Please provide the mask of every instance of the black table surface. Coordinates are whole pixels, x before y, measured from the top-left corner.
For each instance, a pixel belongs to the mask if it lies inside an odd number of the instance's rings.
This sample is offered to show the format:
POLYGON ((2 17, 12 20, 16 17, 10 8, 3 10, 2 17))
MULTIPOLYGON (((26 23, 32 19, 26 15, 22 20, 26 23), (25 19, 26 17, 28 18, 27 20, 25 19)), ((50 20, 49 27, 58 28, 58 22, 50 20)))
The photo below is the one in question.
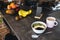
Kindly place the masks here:
MULTIPOLYGON (((55 11, 57 12, 53 12, 50 14, 49 15, 57 18, 58 24, 58 26, 54 27, 51 31, 53 32, 51 33, 46 33, 46 32, 40 35, 37 39, 34 39, 30 36, 34 33, 31 28, 31 24, 35 21, 37 21, 35 19, 29 16, 18 21, 17 22, 14 18, 16 17, 14 16, 4 14, 4 17, 8 24, 12 30, 16 35, 19 40, 60 40, 60 11, 55 11)), ((49 30, 49 29, 48 28, 48 30, 49 30)))

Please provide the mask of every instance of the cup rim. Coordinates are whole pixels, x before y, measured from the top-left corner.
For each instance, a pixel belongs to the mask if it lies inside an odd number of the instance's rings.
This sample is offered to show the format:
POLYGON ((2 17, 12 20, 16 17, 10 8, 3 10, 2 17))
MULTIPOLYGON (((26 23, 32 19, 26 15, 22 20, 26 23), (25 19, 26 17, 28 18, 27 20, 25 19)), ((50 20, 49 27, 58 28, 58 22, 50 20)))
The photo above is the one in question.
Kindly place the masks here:
POLYGON ((53 18, 55 20, 57 19, 54 17, 47 17, 46 20, 48 20, 48 18, 53 18))

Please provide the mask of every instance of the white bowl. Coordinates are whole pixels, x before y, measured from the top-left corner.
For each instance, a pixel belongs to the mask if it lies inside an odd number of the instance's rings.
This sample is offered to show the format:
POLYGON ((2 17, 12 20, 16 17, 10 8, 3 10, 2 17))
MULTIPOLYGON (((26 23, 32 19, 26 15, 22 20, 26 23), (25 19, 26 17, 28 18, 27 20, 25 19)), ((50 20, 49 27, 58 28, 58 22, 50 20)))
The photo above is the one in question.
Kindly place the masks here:
POLYGON ((44 22, 40 21, 36 21, 31 24, 32 29, 35 33, 40 34, 44 32, 46 30, 47 26, 44 22), (45 26, 44 30, 36 30, 34 27, 33 29, 33 24, 37 24, 35 23, 39 23, 44 25, 45 26))

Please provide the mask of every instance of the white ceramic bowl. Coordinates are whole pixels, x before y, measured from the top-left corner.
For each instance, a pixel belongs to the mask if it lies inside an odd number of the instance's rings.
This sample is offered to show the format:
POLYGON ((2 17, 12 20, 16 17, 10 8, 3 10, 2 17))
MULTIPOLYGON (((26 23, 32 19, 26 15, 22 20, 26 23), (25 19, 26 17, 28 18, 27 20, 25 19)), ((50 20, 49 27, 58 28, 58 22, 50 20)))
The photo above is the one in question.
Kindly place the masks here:
POLYGON ((44 32, 46 30, 47 26, 44 22, 40 21, 36 21, 31 24, 32 29, 35 33, 40 34, 44 32), (33 27, 34 24, 38 23, 45 25, 43 26, 45 26, 44 30, 37 30, 34 28, 33 27))

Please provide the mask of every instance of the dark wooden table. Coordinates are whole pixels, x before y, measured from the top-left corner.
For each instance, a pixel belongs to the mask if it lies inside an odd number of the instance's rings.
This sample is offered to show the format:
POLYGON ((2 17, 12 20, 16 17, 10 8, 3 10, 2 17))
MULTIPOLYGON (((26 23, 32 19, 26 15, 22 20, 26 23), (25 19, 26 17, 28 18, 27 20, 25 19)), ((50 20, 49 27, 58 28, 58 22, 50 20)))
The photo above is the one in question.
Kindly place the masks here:
MULTIPOLYGON (((40 35, 41 36, 36 39, 31 38, 31 36, 33 33, 32 29, 31 28, 31 24, 35 21, 37 21, 35 19, 29 16, 18 21, 17 22, 14 18, 16 17, 14 16, 4 14, 4 18, 13 32, 14 32, 18 39, 19 40, 60 40, 60 11, 55 11, 57 12, 53 12, 49 15, 52 16, 56 17, 59 24, 57 25, 59 26, 54 27, 51 31, 53 32, 51 33, 46 33, 46 32, 40 35)), ((48 28, 48 30, 49 30, 49 29, 48 28)))

